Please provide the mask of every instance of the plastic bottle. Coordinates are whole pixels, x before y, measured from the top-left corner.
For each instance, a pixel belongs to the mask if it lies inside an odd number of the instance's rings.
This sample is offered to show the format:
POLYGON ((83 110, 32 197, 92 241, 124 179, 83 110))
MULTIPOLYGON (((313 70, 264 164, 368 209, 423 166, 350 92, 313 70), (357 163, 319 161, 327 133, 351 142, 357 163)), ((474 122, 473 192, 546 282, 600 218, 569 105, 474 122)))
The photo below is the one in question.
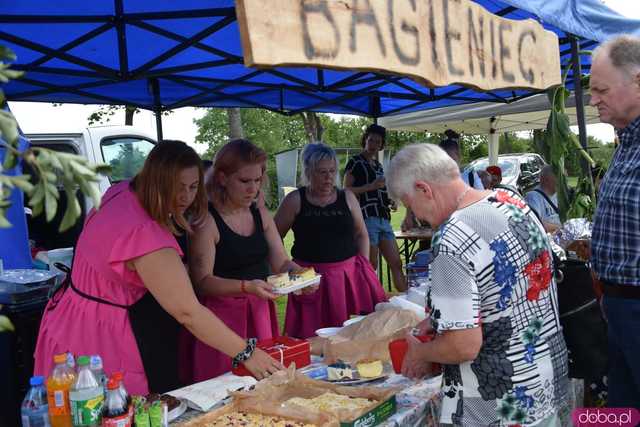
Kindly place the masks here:
POLYGON ((123 396, 121 391, 119 382, 115 378, 111 378, 107 384, 107 394, 103 410, 102 427, 132 427, 132 415, 128 408, 129 408, 127 401, 123 396))
POLYGON ((119 387, 119 391, 127 403, 128 404, 132 403, 131 402, 131 398, 125 388, 123 380, 124 376, 122 372, 115 372, 112 376, 112 377, 117 383, 119 387))
POLYGON ((67 360, 67 364, 75 373, 76 367, 75 359, 73 354, 69 352, 69 353, 66 354, 67 360))
POLYGON ((99 384, 103 387, 106 394, 106 388, 108 379, 104 371, 103 366, 102 358, 98 355, 93 355, 90 359, 90 369, 94 375, 99 384))
POLYGON ((44 384, 44 377, 40 376, 35 376, 30 379, 30 387, 21 406, 22 427, 49 427, 51 426, 49 418, 47 398, 47 393, 44 384))
POLYGON ((90 359, 88 356, 80 356, 77 361, 78 367, 77 379, 69 394, 73 424, 74 427, 79 427, 100 426, 103 406, 104 402, 104 389, 97 381, 89 367, 90 359))
POLYGON ((51 375, 47 381, 47 396, 49 409, 50 423, 52 427, 72 427, 69 396, 69 392, 76 379, 76 373, 67 365, 67 354, 63 353, 54 356, 54 368, 51 375))

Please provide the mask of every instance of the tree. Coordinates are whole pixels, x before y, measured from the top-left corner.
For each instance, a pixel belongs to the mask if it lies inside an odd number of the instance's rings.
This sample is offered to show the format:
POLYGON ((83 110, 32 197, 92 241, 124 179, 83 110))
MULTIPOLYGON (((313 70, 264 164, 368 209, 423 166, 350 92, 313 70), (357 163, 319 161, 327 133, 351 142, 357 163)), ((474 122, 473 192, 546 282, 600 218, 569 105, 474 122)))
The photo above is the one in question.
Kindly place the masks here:
POLYGON ((308 137, 308 142, 311 143, 322 141, 322 138, 324 130, 324 126, 322 125, 320 116, 314 112, 301 112, 300 115, 303 125, 308 137))
POLYGON ((243 138, 244 134, 242 120, 240 110, 239 108, 227 108, 226 111, 228 117, 229 125, 229 139, 236 139, 243 138))

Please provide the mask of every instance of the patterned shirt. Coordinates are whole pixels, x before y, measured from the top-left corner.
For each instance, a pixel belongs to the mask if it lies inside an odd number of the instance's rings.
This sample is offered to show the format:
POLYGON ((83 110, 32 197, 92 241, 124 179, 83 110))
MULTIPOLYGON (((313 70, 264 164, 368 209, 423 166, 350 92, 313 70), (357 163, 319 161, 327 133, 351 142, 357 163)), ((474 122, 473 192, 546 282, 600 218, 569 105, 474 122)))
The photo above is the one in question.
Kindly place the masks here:
POLYGON ((433 240, 435 258, 431 266, 432 284, 426 301, 434 328, 439 334, 451 330, 482 327, 483 344, 476 359, 456 365, 444 365, 443 400, 440 422, 454 425, 473 426, 529 425, 535 424, 557 412, 565 404, 568 384, 567 352, 559 321, 556 285, 553 276, 551 253, 544 229, 529 207, 516 195, 499 190, 482 200, 456 212, 440 227, 433 240))
MULTIPOLYGON (((378 176, 384 176, 384 172, 382 166, 375 158, 373 164, 366 159, 361 153, 349 159, 344 172, 350 172, 354 179, 353 187, 358 187, 366 185, 375 181, 378 176)), ((357 195, 364 219, 371 217, 383 218, 389 220, 390 218, 390 212, 389 208, 390 202, 386 187, 362 193, 357 195)))
POLYGON ((640 116, 618 134, 620 143, 614 154, 611 164, 601 183, 592 234, 592 253, 591 260, 595 271, 600 279, 622 285, 640 286, 640 116))

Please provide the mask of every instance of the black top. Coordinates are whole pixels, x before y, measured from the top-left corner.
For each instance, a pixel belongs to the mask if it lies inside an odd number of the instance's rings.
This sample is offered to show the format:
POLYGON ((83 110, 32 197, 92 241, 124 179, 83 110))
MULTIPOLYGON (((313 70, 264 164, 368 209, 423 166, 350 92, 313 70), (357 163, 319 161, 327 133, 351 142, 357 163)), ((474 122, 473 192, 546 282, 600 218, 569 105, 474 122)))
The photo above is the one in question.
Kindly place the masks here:
MULTIPOLYGON (((389 204, 391 203, 385 186, 383 188, 362 193, 357 195, 362 212, 364 218, 374 217, 383 218, 389 220, 390 216, 389 204)), ((383 166, 374 158, 373 166, 362 154, 358 154, 350 159, 346 166, 345 170, 351 173, 354 178, 353 187, 359 187, 374 182, 377 176, 384 176, 383 166)))
POLYGON ((269 248, 265 237, 263 225, 259 210, 254 203, 250 209, 254 220, 255 230, 251 236, 243 236, 236 233, 228 226, 213 206, 209 203, 209 211, 212 215, 219 230, 220 240, 216 246, 214 270, 213 274, 219 277, 239 280, 244 279, 249 280, 258 279, 265 280, 270 273, 268 258, 269 248))
POLYGON ((338 190, 336 202, 323 207, 310 204, 306 197, 306 186, 299 189, 301 205, 299 214, 295 218, 292 228, 294 235, 294 243, 292 249, 292 257, 301 261, 322 263, 343 261, 356 255, 357 251, 354 230, 354 222, 346 200, 345 191, 338 190))

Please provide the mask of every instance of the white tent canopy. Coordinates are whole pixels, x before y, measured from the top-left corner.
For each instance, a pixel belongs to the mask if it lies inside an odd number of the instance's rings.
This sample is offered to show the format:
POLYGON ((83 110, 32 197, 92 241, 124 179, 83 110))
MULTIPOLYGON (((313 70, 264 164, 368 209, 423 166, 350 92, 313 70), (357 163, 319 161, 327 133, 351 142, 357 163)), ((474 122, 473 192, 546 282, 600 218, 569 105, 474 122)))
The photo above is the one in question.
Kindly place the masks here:
MULTIPOLYGON (((550 105, 546 94, 539 94, 508 104, 488 102, 460 105, 383 117, 379 119, 379 124, 390 130, 423 131, 431 133, 442 133, 448 129, 452 129, 462 134, 490 134, 492 129, 498 134, 506 132, 521 131, 546 128, 550 105)), ((596 109, 587 105, 585 108, 586 124, 600 123, 596 109)), ((575 102, 573 95, 567 102, 567 111, 572 125, 577 125, 575 102)), ((589 103, 586 95, 585 104, 589 103)))

